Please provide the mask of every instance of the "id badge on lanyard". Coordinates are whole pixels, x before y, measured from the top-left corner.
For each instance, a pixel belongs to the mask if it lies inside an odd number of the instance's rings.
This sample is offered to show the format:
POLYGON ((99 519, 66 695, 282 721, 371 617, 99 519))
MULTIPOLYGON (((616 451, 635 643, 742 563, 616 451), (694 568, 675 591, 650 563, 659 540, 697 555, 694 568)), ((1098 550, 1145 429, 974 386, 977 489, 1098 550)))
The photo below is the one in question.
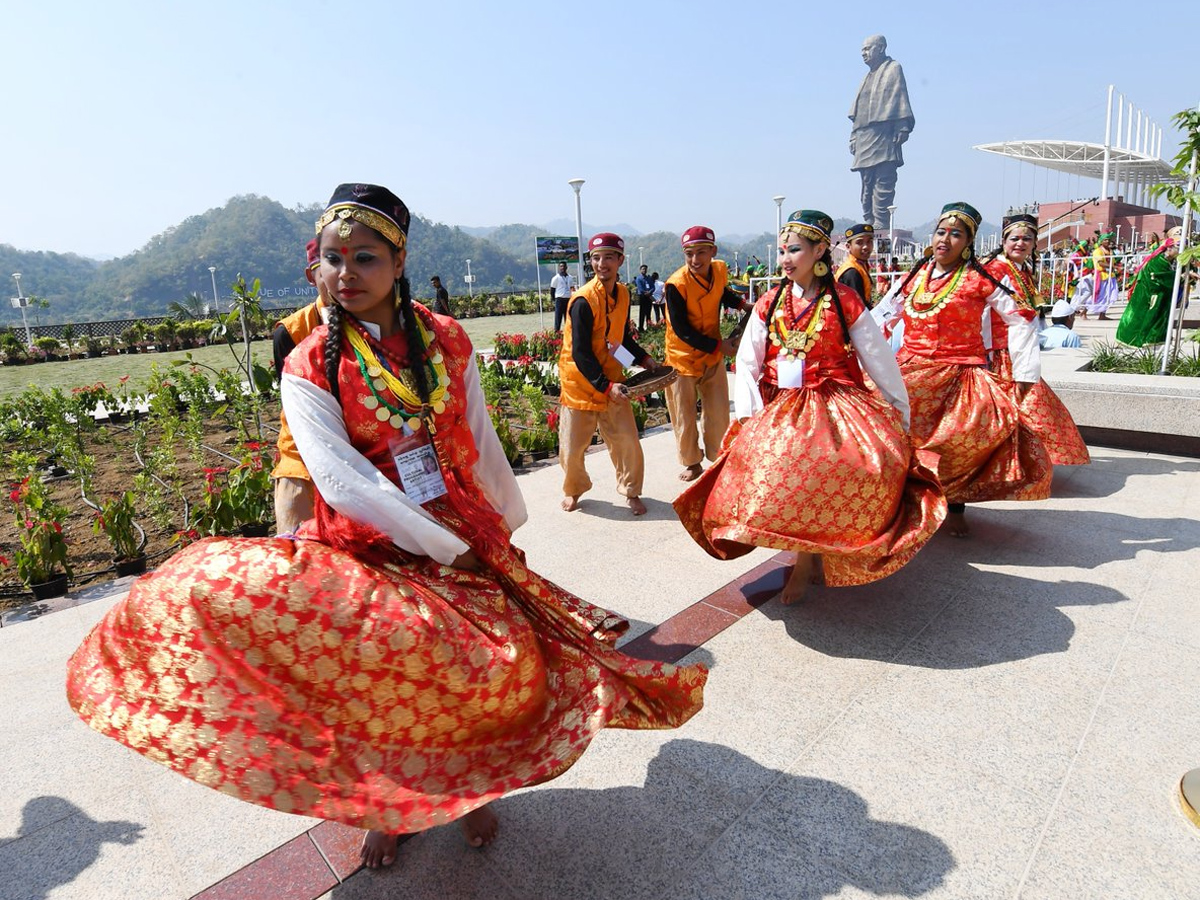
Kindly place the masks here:
POLYGON ((447 490, 435 449, 431 442, 427 427, 415 432, 406 423, 401 434, 388 443, 404 493, 415 502, 422 505, 446 494, 447 490))
POLYGON ((788 358, 780 356, 776 361, 776 370, 777 386, 782 389, 801 388, 803 383, 805 363, 803 359, 788 358))

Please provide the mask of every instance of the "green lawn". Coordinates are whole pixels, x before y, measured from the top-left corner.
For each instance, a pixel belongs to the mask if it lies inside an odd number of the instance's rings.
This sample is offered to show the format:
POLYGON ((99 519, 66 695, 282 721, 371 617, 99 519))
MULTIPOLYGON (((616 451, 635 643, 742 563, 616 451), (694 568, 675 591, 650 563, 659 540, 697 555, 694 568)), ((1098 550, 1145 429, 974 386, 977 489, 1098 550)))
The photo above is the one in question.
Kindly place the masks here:
MULTIPOLYGON (((142 385, 155 363, 161 368, 169 368, 173 360, 185 358, 190 351, 194 360, 216 368, 231 368, 236 364, 227 346, 221 345, 174 352, 124 355, 18 366, 0 366, 0 400, 20 394, 31 382, 47 390, 58 387, 64 390, 101 381, 113 390, 122 376, 129 375, 133 384, 142 385)), ((538 314, 526 315, 486 317, 461 320, 462 324, 477 349, 490 348, 496 333, 531 333, 540 330, 538 314)), ((252 343, 255 361, 267 366, 272 360, 272 349, 269 340, 252 343)), ((546 329, 553 326, 553 314, 550 310, 544 317, 546 329)))

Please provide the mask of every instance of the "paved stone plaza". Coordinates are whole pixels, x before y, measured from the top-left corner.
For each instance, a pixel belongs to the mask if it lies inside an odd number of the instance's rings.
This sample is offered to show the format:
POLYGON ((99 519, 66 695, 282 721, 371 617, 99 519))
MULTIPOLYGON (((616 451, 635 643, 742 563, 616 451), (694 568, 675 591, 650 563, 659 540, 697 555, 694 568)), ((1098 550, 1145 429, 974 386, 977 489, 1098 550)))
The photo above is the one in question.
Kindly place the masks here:
POLYGON ((639 655, 703 661, 712 667, 704 711, 676 732, 604 732, 575 767, 555 782, 500 801, 501 837, 491 849, 470 851, 452 826, 404 843, 394 869, 356 873, 357 832, 241 804, 156 766, 82 725, 65 705, 63 679, 66 658, 119 594, 0 628, 0 686, 7 703, 0 738, 0 899, 184 898, 557 898, 1200 898, 1200 830, 1183 818, 1174 793, 1182 773, 1200 765, 1200 613, 1195 580, 1200 569, 1200 460, 1094 447, 1091 466, 1057 471, 1051 501, 973 505, 969 541, 939 534, 905 570, 875 585, 848 589, 814 588, 804 605, 785 609, 772 599, 785 570, 767 550, 727 564, 705 557, 676 522, 669 503, 679 489, 672 435, 663 429, 646 437, 648 516, 635 521, 618 502, 606 453, 587 458, 596 486, 574 515, 558 511, 560 472, 553 464, 520 476, 532 519, 516 536, 534 569, 635 621, 627 646, 639 655))

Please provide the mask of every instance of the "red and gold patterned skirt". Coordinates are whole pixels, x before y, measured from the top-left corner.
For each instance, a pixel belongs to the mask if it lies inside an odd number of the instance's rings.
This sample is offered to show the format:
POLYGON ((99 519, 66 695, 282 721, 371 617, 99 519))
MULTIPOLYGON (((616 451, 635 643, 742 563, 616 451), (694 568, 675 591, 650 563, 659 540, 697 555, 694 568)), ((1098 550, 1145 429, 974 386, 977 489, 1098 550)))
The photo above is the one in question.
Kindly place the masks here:
MULTIPOLYGON (((1018 401, 1021 422, 1040 439, 1046 448, 1052 463, 1056 465, 1084 465, 1090 462, 1089 452, 1068 410, 1043 378, 1027 392, 1023 400, 1018 401)), ((1013 399, 1016 400, 1016 386, 1013 379, 1011 355, 1006 349, 993 352, 990 369, 1013 399)))
POLYGON ((67 690, 71 705, 90 726, 200 783, 262 806, 393 832, 414 832, 454 820, 508 792, 553 778, 570 767, 602 727, 671 728, 701 709, 705 670, 630 659, 596 636, 606 615, 530 571, 515 550, 501 566, 480 573, 445 567, 427 559, 379 569, 315 540, 217 538, 193 544, 136 584, 89 635, 69 662, 67 690))
POLYGON ((906 564, 936 531, 946 514, 946 503, 935 474, 936 459, 914 453, 897 414, 889 405, 861 388, 827 380, 817 387, 777 391, 760 413, 742 424, 713 465, 673 503, 687 531, 711 555, 724 560, 746 554, 754 546, 821 554, 826 584, 841 586, 869 583, 888 576, 906 564))
POLYGON ((1017 406, 992 374, 981 366, 946 363, 913 355, 899 363, 910 399, 912 441, 919 447, 939 454, 938 475, 950 503, 963 503, 996 500, 1032 500, 1048 498, 1052 466, 1047 451, 1037 436, 1021 425, 1017 406))

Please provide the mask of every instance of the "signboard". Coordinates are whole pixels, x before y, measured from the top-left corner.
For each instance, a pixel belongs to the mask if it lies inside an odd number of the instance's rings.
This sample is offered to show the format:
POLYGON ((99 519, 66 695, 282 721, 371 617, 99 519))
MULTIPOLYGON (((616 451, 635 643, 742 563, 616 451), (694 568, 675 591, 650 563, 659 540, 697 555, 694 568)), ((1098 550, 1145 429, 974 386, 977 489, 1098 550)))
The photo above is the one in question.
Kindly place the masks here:
POLYGON ((538 264, 574 263, 579 261, 579 245, 578 238, 574 236, 539 236, 535 238, 538 264))

